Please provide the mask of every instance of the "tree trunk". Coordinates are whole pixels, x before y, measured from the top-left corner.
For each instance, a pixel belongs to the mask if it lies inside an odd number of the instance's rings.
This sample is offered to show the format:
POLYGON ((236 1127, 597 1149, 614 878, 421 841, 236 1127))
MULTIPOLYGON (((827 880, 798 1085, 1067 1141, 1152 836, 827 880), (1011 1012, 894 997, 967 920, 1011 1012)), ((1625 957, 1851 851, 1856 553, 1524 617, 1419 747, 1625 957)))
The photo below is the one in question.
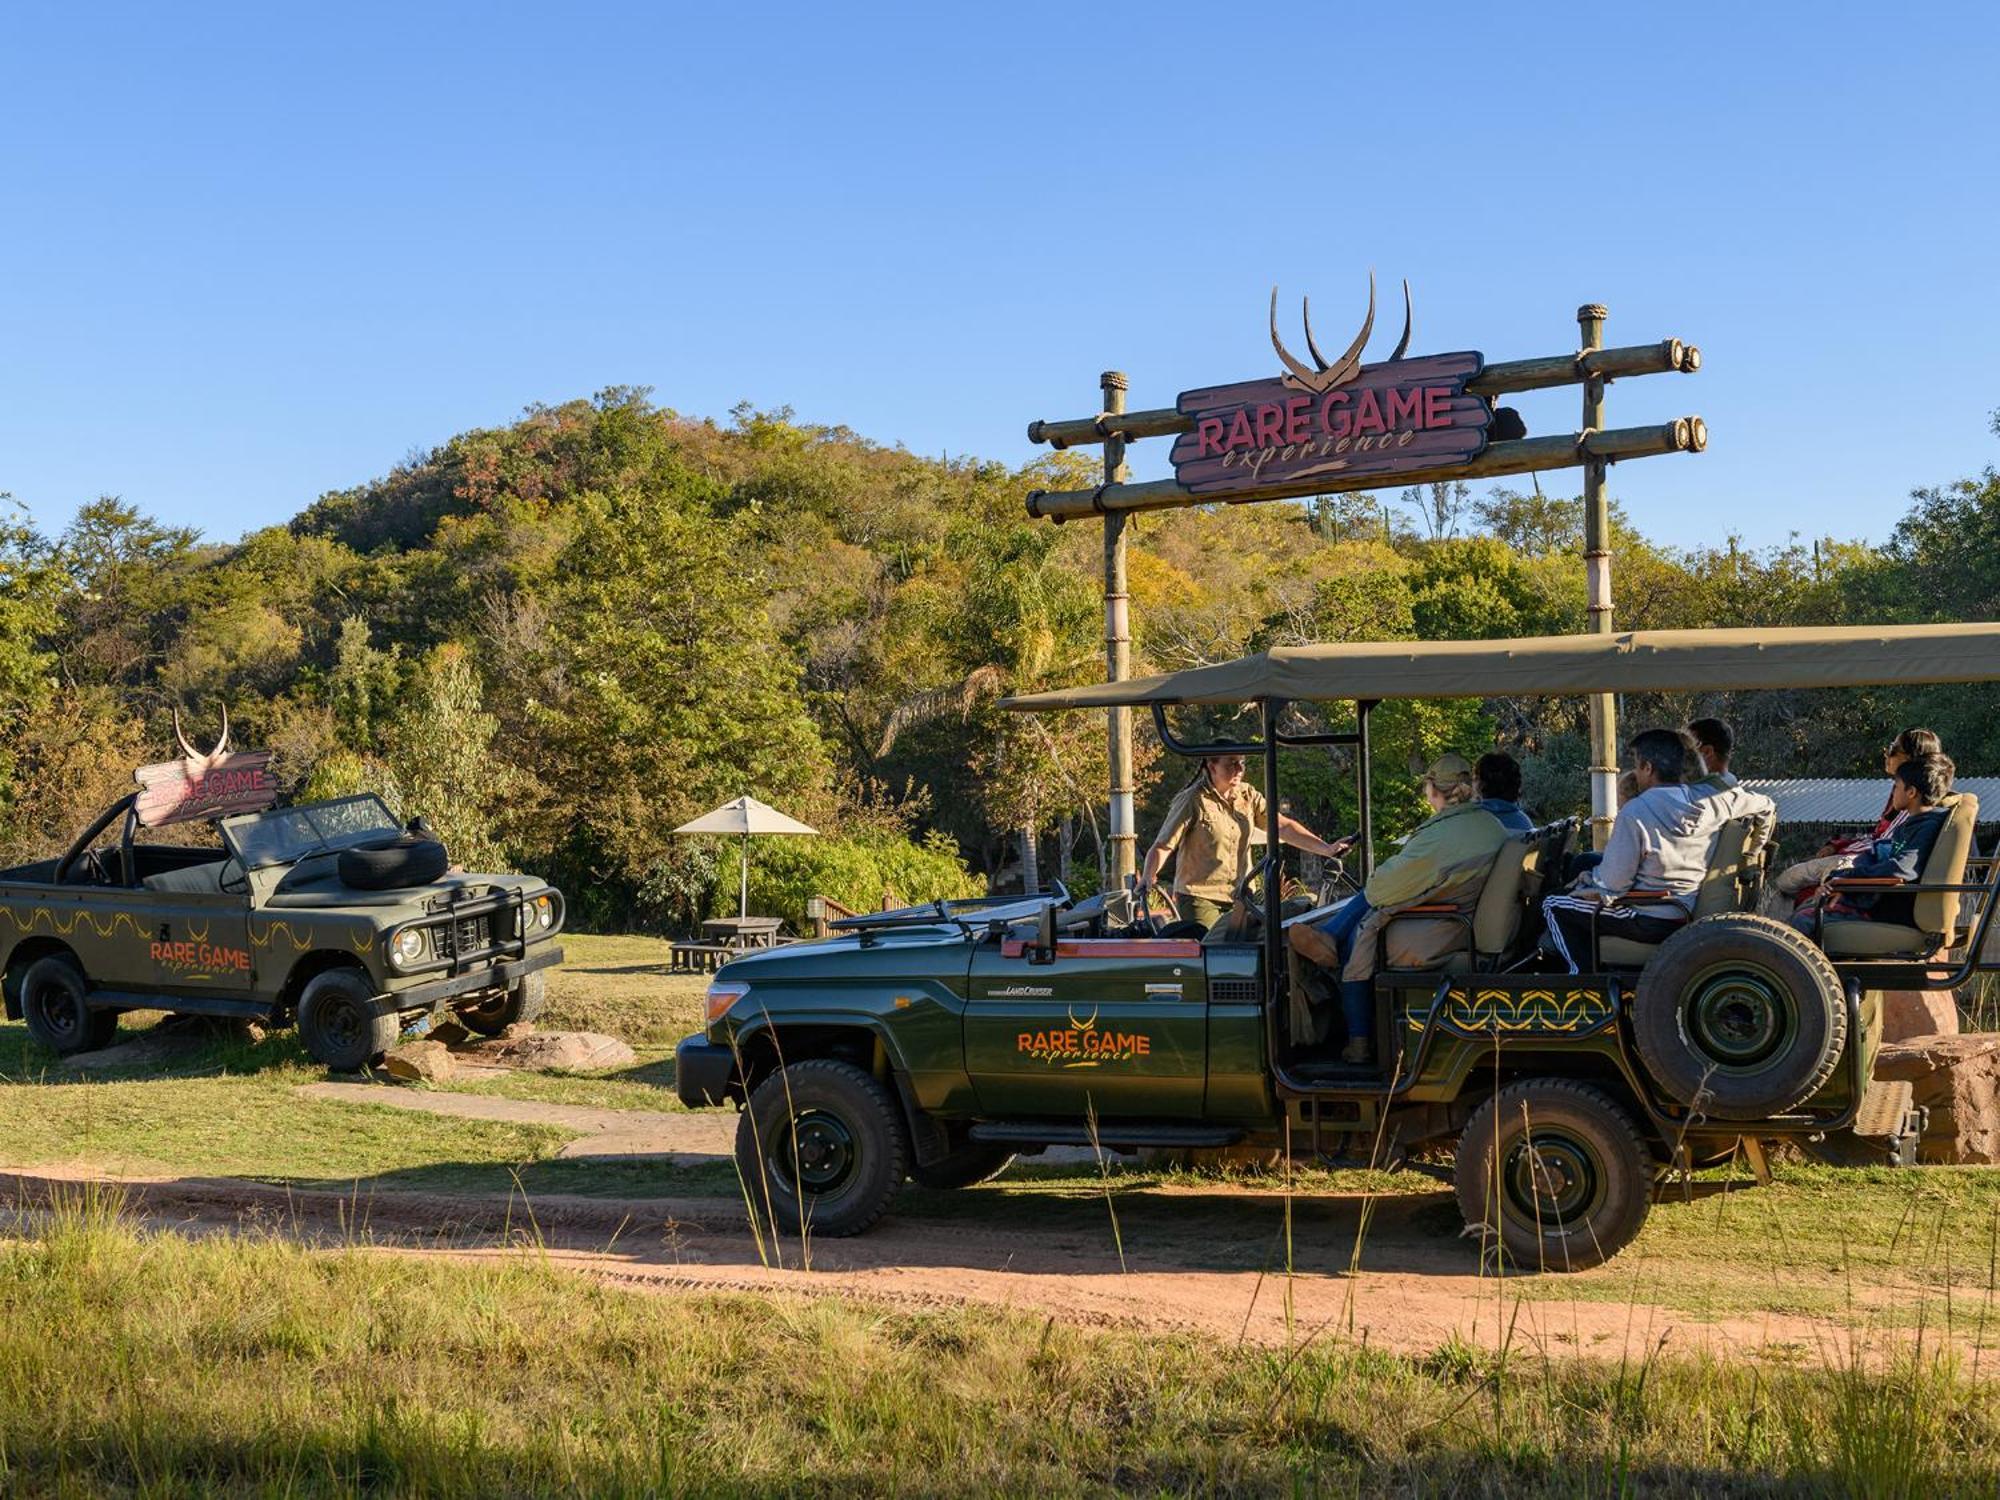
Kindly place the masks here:
POLYGON ((1058 879, 1067 887, 1071 879, 1073 851, 1076 831, 1074 818, 1066 816, 1058 823, 1057 836, 1058 879))
POLYGON ((1017 831, 1020 848, 1024 894, 1032 894, 1040 888, 1036 829, 1023 825, 1017 831))

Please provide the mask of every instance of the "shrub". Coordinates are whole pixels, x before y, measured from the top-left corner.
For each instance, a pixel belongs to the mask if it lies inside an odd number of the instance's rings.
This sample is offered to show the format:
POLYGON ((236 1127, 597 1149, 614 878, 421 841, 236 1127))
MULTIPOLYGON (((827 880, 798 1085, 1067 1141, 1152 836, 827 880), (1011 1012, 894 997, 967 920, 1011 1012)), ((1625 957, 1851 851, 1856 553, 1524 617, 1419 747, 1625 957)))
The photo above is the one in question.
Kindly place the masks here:
MULTIPOLYGON (((750 853, 749 906, 754 914, 782 917, 796 931, 807 931, 807 902, 812 896, 825 896, 859 912, 881 909, 885 898, 897 905, 983 894, 982 884, 965 866, 952 840, 934 831, 917 841, 886 833, 860 833, 844 836, 753 837, 750 853)), ((740 854, 734 839, 719 841, 710 910, 721 915, 737 911, 740 854)))

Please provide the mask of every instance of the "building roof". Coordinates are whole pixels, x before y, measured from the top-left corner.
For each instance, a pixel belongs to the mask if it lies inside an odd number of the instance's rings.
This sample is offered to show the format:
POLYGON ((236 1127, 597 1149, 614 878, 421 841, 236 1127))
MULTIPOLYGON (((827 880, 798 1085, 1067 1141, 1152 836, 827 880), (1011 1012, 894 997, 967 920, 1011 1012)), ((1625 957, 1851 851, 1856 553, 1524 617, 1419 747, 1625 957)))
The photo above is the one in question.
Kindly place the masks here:
MULTIPOLYGON (((1880 817, 1887 799, 1888 777, 1864 778, 1745 779, 1743 786, 1772 798, 1781 823, 1870 826, 1880 817)), ((2000 822, 2000 777, 1963 777, 1956 780, 1953 790, 1977 795, 1980 805, 1979 823, 1985 827, 2000 822)))
POLYGON ((1307 700, 1478 698, 1651 691, 1807 688, 2000 680, 2000 622, 1962 624, 1637 631, 1617 634, 1435 642, 1355 642, 1278 647, 1238 660, 1133 680, 1017 696, 1002 701, 1003 708, 1032 711, 1149 704, 1241 704, 1260 699, 1307 700))

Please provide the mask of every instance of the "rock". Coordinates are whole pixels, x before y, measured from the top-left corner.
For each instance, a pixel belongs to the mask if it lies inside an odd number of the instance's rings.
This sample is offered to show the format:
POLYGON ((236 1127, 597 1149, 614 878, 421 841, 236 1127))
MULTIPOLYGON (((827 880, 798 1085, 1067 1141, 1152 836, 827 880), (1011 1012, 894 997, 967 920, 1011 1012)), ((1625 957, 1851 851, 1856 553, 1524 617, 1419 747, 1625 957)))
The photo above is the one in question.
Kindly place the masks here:
POLYGON ((89 1071, 147 1067, 168 1062, 198 1051, 206 1038, 187 1032, 169 1032, 156 1028, 150 1032, 102 1049, 73 1054, 59 1059, 59 1065, 67 1069, 89 1071))
POLYGON ((384 1060, 384 1069, 391 1077, 404 1082, 441 1082, 450 1079, 456 1071, 457 1065, 452 1053, 441 1041, 425 1038, 398 1046, 387 1053, 384 1060))
POLYGON ((1924 1162, 1991 1165, 2000 1163, 2000 1033, 1971 1033, 1922 1036, 1883 1045, 1878 1055, 1874 1073, 1878 1079, 1911 1081, 1914 1103, 1929 1109, 1929 1119, 1919 1152, 1924 1162))
POLYGON ((470 1040, 473 1034, 469 1029, 456 1021, 446 1020, 433 1025, 426 1034, 427 1038, 442 1043, 448 1047, 456 1046, 470 1040))
POLYGON ((517 1021, 508 1025, 502 1031, 500 1039, 505 1040, 517 1040, 535 1034, 537 1029, 534 1023, 530 1021, 517 1021))
POLYGON ((1958 1008, 1953 992, 1941 990, 1901 990, 1881 992, 1882 1042, 1899 1042, 1914 1038, 1957 1034, 1959 1030, 1958 1008))
POLYGON ((478 1063, 520 1069, 546 1071, 595 1071, 635 1065, 637 1058, 631 1047, 615 1037, 589 1032, 537 1032, 523 1025, 510 1026, 501 1037, 468 1043, 456 1049, 456 1056, 478 1063))

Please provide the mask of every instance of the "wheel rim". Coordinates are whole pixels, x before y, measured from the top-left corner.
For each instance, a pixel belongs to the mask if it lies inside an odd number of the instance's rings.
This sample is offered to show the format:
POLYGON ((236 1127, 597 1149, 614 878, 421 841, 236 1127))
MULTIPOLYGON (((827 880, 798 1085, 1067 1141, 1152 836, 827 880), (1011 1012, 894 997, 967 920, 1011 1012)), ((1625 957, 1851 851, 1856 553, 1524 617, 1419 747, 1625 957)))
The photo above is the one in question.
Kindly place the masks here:
POLYGON ((45 982, 38 986, 34 1002, 42 1017, 46 1029, 59 1040, 66 1042, 80 1035, 83 1023, 80 1002, 64 986, 51 982, 45 982))
POLYGON ((322 1013, 322 1028, 327 1039, 340 1050, 357 1045, 363 1040, 365 1019, 360 1008, 348 1002, 341 1001, 328 1006, 322 1013))
POLYGON ((1685 993, 1683 1016, 1685 1032, 1701 1055, 1729 1073, 1754 1071, 1785 1050, 1797 1032, 1797 1012, 1790 990, 1771 972, 1755 965, 1738 962, 1699 973, 1685 993))
POLYGON ((1562 1129, 1538 1128, 1515 1141, 1502 1166, 1502 1183, 1509 1210, 1518 1219, 1540 1225, 1545 1231, 1585 1220, 1603 1200, 1605 1175, 1600 1157, 1590 1142, 1573 1133, 1562 1129))
POLYGON ((860 1148, 852 1130, 839 1117, 823 1111, 809 1110, 795 1117, 789 1132, 781 1131, 765 1153, 774 1176, 803 1195, 824 1196, 838 1191, 854 1177, 860 1161, 860 1148))

